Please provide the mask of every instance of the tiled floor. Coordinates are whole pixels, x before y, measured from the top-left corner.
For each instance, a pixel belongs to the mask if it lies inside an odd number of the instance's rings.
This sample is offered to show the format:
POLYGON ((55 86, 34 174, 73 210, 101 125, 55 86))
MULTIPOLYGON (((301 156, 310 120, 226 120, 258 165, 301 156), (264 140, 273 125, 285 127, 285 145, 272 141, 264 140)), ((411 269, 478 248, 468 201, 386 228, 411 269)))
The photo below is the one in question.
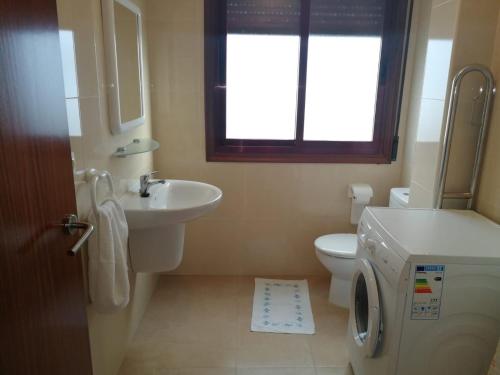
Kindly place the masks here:
POLYGON ((139 374, 144 375, 338 375, 349 374, 345 338, 347 327, 348 311, 330 305, 327 301, 329 282, 328 278, 308 278, 313 312, 317 331, 315 335, 298 335, 253 333, 249 332, 254 284, 252 277, 220 277, 164 276, 160 281, 139 329, 130 346, 119 375, 139 374))

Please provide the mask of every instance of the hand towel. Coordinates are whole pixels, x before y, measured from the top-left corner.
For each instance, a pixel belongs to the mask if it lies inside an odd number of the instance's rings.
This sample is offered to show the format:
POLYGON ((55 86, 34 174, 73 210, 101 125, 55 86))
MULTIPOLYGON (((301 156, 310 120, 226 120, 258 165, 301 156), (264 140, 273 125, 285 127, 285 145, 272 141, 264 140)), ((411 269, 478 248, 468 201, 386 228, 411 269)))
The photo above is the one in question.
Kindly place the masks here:
POLYGON ((89 215, 89 221, 95 226, 96 231, 89 241, 89 292, 91 301, 97 311, 103 313, 112 313, 127 306, 129 300, 130 288, 128 276, 128 250, 128 227, 123 209, 117 199, 111 198, 103 202, 98 208, 97 216, 93 211, 89 215))

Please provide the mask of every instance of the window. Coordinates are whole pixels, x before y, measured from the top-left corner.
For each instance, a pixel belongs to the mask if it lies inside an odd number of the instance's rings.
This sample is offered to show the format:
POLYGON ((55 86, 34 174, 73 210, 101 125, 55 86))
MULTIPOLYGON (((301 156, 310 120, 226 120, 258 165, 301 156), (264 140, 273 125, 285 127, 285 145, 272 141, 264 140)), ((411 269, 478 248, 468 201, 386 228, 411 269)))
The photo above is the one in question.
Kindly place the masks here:
POLYGON ((394 158, 393 147, 396 140, 411 4, 411 0, 205 0, 205 89, 207 161, 327 162, 389 163, 394 158))
POLYGON ((59 32, 61 54, 65 93, 65 98, 69 133, 70 137, 81 137, 80 101, 79 96, 77 70, 75 47, 75 39, 74 32, 70 30, 65 30, 61 29, 59 32))

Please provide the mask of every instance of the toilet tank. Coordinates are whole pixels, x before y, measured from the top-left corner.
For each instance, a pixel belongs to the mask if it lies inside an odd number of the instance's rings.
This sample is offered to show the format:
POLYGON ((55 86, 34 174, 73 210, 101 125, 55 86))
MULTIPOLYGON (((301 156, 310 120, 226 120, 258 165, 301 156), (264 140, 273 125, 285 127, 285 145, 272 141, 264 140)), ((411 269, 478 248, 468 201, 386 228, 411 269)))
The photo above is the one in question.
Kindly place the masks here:
POLYGON ((397 188, 393 188, 390 190, 390 194, 389 207, 402 208, 406 208, 408 207, 409 195, 409 188, 403 187, 399 187, 397 188))

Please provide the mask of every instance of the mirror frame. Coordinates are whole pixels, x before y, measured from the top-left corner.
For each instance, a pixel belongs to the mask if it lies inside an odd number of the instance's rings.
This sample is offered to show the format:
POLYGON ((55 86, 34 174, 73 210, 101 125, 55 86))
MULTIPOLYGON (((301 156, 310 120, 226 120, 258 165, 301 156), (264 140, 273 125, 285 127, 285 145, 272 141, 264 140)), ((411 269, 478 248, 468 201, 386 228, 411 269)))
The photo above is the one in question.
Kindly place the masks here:
POLYGON ((101 0, 103 25, 104 43, 104 54, 106 66, 106 90, 111 134, 120 134, 137 127, 145 123, 144 86, 143 40, 143 36, 142 13, 139 7, 129 0, 101 0), (116 33, 114 7, 115 2, 125 7, 137 16, 137 41, 139 60, 140 97, 141 101, 141 116, 132 120, 123 123, 121 117, 120 90, 118 68, 116 33))

